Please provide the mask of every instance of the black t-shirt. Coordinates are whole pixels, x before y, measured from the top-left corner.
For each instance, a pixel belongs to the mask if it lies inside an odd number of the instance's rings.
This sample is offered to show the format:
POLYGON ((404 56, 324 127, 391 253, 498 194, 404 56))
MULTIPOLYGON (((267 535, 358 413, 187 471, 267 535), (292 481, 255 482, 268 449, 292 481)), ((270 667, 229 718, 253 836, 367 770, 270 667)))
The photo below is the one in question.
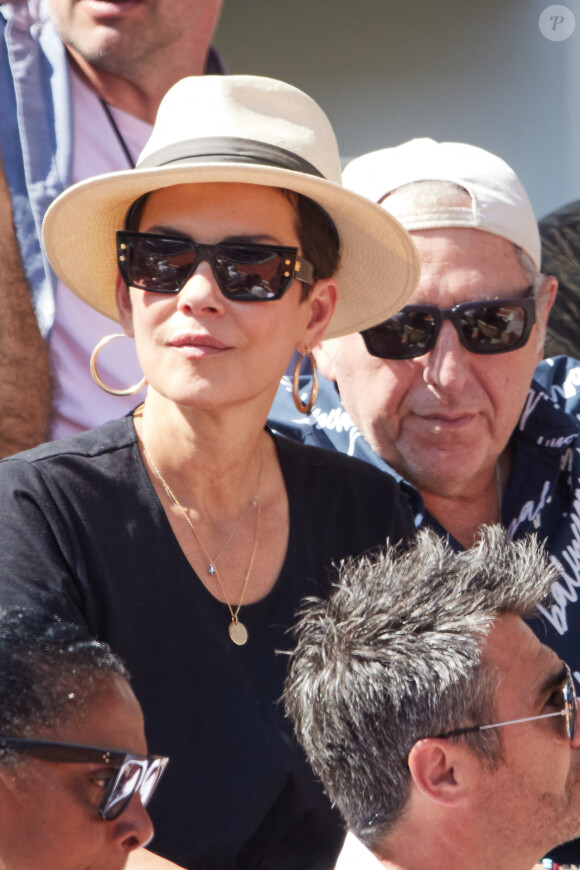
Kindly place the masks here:
POLYGON ((157 829, 152 849, 195 870, 241 868, 328 870, 343 838, 340 824, 304 759, 279 702, 286 670, 286 655, 293 642, 288 630, 304 595, 326 595, 334 573, 332 566, 341 559, 414 534, 412 517, 394 482, 380 471, 344 455, 275 438, 290 505, 289 546, 284 564, 273 590, 260 602, 243 606, 240 616, 250 635, 247 645, 237 648, 228 637, 229 610, 201 584, 179 547, 141 459, 131 418, 123 418, 75 437, 48 444, 0 462, 0 605, 35 605, 87 626, 94 636, 110 643, 126 662, 145 715, 149 750, 172 757, 167 772, 149 808, 157 829))

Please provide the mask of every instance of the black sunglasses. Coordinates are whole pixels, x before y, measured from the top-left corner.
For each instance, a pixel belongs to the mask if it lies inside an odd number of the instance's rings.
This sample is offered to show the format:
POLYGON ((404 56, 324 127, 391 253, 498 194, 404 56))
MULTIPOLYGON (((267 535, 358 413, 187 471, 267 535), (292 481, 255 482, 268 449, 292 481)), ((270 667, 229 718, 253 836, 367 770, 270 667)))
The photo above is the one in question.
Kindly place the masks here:
POLYGON ((566 677, 558 693, 562 695, 558 705, 562 708, 555 712, 487 725, 473 726, 451 730, 436 736, 440 738, 455 737, 464 734, 483 730, 487 730, 511 725, 559 716, 564 716, 567 735, 570 741, 574 740, 577 712, 577 699, 573 677, 568 665, 564 663, 566 677))
POLYGON ((137 792, 144 807, 151 797, 169 760, 163 756, 144 756, 127 752, 74 744, 19 738, 10 738, 0 737, 0 752, 12 751, 19 754, 25 754, 47 761, 61 763, 100 763, 112 770, 114 774, 109 781, 98 811, 102 818, 107 821, 117 819, 124 810, 137 792))
POLYGON ((529 295, 533 288, 529 286, 524 297, 486 300, 461 303, 449 309, 441 309, 431 305, 408 305, 387 321, 361 332, 368 352, 378 358, 402 360, 421 356, 431 350, 435 344, 444 321, 448 319, 453 323, 462 345, 471 352, 479 354, 493 354, 513 351, 526 344, 535 320, 535 299, 529 295))
POLYGON ((208 262, 221 292, 229 300, 256 302, 280 299, 296 279, 309 286, 314 280, 314 267, 298 254, 298 248, 263 244, 199 244, 186 238, 117 230, 117 258, 119 270, 126 285, 155 293, 176 294, 184 287, 202 261, 208 262))

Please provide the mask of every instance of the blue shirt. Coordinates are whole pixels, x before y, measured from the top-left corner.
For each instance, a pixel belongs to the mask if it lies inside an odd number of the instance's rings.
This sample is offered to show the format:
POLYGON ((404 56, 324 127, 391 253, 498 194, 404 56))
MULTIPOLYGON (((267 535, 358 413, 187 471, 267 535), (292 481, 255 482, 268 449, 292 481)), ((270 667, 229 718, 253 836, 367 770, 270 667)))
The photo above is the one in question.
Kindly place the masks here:
MULTIPOLYGON (((540 605, 541 621, 533 619, 532 626, 542 641, 548 644, 571 668, 580 685, 580 607, 578 590, 580 586, 580 452, 578 442, 580 430, 580 362, 567 356, 541 361, 537 368, 517 426, 511 437, 512 467, 503 498, 502 519, 511 539, 516 539, 533 532, 545 541, 551 562, 558 568, 560 577, 552 586, 551 599, 540 605)), ((416 527, 426 524, 443 534, 448 534, 435 519, 426 512, 420 493, 372 450, 342 406, 336 385, 322 377, 316 405, 306 417, 296 410, 292 397, 292 378, 286 374, 282 380, 271 411, 269 424, 273 430, 302 442, 340 451, 367 461, 394 477, 405 492, 413 511, 416 527)), ((301 376, 300 391, 306 397, 310 391, 310 376, 301 376)))
MULTIPOLYGON (((45 337, 49 335, 55 316, 56 277, 49 264, 41 242, 41 228, 45 213, 52 201, 71 184, 73 157, 72 99, 66 50, 49 17, 47 0, 14 0, 0 4, 0 152, 11 199, 14 223, 22 262, 32 297, 40 330, 45 337)), ((214 50, 209 51, 206 73, 224 73, 223 65, 214 50)))

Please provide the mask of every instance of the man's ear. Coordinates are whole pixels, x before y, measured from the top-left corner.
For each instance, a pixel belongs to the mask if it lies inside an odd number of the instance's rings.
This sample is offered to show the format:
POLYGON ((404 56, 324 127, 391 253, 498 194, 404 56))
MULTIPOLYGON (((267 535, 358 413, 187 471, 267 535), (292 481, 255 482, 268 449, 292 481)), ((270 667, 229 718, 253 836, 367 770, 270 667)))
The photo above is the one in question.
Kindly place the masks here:
POLYGON ((313 350, 314 354, 319 371, 326 378, 332 381, 336 381, 336 368, 334 359, 334 355, 337 349, 336 346, 337 339, 331 339, 318 344, 313 350))
POLYGON ((448 806, 456 805, 464 800, 472 786, 473 766, 479 762, 466 746, 446 740, 435 738, 426 738, 415 742, 408 755, 408 764, 414 786, 425 799, 448 806))
POLYGON ((120 322, 127 336, 134 337, 131 300, 129 291, 120 274, 118 272, 116 282, 116 303, 119 315, 120 322))
POLYGON ((551 308, 555 300, 558 287, 558 282, 555 277, 548 275, 545 280, 541 290, 538 295, 536 306, 536 318, 538 326, 539 344, 539 351, 538 362, 543 358, 544 352, 544 346, 547 328, 547 324, 551 308))

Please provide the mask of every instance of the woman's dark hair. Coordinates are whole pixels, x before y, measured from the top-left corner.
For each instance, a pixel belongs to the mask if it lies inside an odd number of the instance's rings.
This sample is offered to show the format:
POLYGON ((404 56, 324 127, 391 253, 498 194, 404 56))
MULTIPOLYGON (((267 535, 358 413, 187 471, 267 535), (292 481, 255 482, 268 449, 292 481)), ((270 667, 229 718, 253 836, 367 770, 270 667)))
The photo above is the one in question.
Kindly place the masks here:
MULTIPOLYGON (((285 189, 279 191, 290 201, 294 208, 296 216, 295 227, 303 256, 314 266, 314 281, 331 277, 337 270, 340 262, 339 239, 335 225, 329 216, 316 202, 301 194, 285 189)), ((302 284, 302 300, 309 295, 311 287, 302 284)))
POLYGON ((43 728, 62 727, 83 708, 94 691, 116 676, 128 680, 128 673, 122 662, 107 645, 92 639, 85 629, 32 609, 0 610, 0 736, 27 737, 43 728))
MULTIPOLYGON (((302 254, 314 266, 314 281, 332 276, 338 268, 340 260, 339 239, 335 225, 329 215, 315 202, 302 194, 283 188, 278 188, 294 208, 296 219, 295 226, 302 254)), ((130 231, 138 231, 149 193, 146 193, 132 203, 126 214, 124 229, 130 231)), ((312 288, 307 285, 302 285, 302 301, 307 298, 312 288)))

